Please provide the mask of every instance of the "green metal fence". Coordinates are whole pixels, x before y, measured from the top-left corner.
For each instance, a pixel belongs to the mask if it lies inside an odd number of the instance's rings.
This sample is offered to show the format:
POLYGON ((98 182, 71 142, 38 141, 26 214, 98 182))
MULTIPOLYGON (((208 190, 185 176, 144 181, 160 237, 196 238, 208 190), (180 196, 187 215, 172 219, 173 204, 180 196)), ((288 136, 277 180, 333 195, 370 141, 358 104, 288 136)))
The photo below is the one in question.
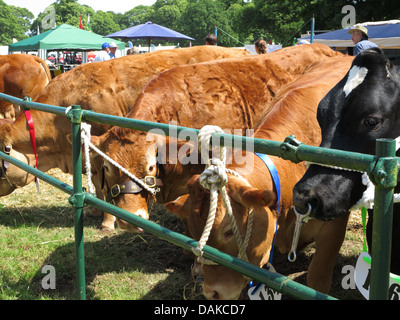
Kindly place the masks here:
MULTIPOLYGON (((251 151, 273 155, 295 162, 306 161, 332 165, 367 172, 375 186, 375 196, 373 238, 373 246, 382 250, 373 250, 372 261, 370 299, 388 299, 388 293, 394 187, 397 185, 399 160, 395 155, 395 141, 387 139, 377 140, 377 155, 369 155, 322 148, 310 146, 300 143, 293 137, 289 137, 283 142, 265 140, 219 133, 214 133, 213 138, 219 139, 221 145, 232 148, 240 146, 245 150, 247 145, 255 145, 251 151)), ((167 135, 177 137, 181 131, 196 133, 196 137, 199 130, 159 123, 150 122, 101 114, 86 110, 81 110, 80 106, 73 106, 66 115, 66 108, 31 102, 27 99, 23 100, 0 93, 0 99, 21 105, 25 109, 33 109, 68 117, 72 126, 73 170, 73 187, 66 184, 1 152, 0 157, 70 195, 69 201, 75 210, 75 238, 78 299, 86 299, 85 282, 84 246, 83 218, 82 213, 85 204, 92 205, 117 217, 135 225, 163 239, 188 250, 197 246, 197 241, 162 227, 153 222, 141 218, 103 201, 84 191, 82 187, 81 130, 81 122, 96 122, 144 131, 159 129, 167 135)), ((298 299, 318 299, 331 300, 336 298, 318 292, 294 281, 287 277, 272 273, 226 254, 206 245, 204 249, 204 257, 236 271, 269 287, 298 299)))

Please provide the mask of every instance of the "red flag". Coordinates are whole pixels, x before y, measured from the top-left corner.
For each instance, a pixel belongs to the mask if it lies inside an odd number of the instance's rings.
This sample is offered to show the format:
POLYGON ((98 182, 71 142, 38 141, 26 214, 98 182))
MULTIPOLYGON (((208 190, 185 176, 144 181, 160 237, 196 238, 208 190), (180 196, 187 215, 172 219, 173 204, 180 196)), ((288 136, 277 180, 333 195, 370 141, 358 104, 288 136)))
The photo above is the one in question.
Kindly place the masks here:
POLYGON ((83 29, 82 16, 81 14, 80 19, 80 29, 83 29))

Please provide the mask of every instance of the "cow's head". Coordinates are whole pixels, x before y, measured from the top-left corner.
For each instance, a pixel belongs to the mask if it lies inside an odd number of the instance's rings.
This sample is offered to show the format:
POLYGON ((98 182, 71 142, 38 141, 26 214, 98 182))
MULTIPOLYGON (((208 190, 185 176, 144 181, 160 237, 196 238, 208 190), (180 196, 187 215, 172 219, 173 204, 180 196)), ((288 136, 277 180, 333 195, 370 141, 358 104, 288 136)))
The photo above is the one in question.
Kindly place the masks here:
MULTIPOLYGON (((348 73, 321 101, 318 108, 317 116, 322 135, 321 147, 371 154, 375 153, 376 138, 397 138, 400 134, 400 83, 398 69, 385 57, 380 49, 374 48, 363 52, 356 56, 348 73)), ((329 220, 346 214, 349 210, 362 196, 365 187, 362 183, 360 173, 327 168, 317 165, 311 165, 304 176, 296 185, 294 189, 294 204, 298 211, 305 213, 309 203, 312 207, 311 216, 318 219, 329 220)))
MULTIPOLYGON (((255 189, 242 179, 229 175, 229 181, 226 187, 229 196, 233 214, 240 234, 244 238, 248 222, 249 210, 253 210, 254 218, 249 241, 246 252, 249 262, 258 266, 264 265, 268 259, 275 230, 276 218, 276 195, 272 192, 255 189)), ((209 212, 210 200, 210 193, 200 185, 199 176, 195 174, 187 185, 190 195, 180 207, 177 201, 166 205, 167 209, 177 214, 183 215, 187 222, 190 234, 194 239, 199 240, 203 232, 209 212)), ((204 277, 203 292, 207 299, 237 299, 250 280, 238 273, 222 266, 203 264, 204 277)), ((239 250, 230 219, 227 215, 224 206, 219 196, 215 220, 207 244, 233 256, 238 256, 239 250)))
MULTIPOLYGON (((142 132, 128 130, 116 127, 99 137, 92 136, 92 143, 96 146, 112 160, 108 160, 97 154, 92 157, 91 161, 95 166, 100 168, 98 178, 100 182, 105 199, 118 207, 128 211, 145 219, 149 219, 148 207, 160 183, 158 178, 159 168, 157 161, 157 144, 153 141, 148 141, 146 133, 142 132), (124 170, 120 169, 115 163, 122 167, 124 170), (133 175, 135 179, 128 175, 133 175)), ((117 222, 120 228, 132 232, 140 231, 134 226, 117 218, 117 222)))

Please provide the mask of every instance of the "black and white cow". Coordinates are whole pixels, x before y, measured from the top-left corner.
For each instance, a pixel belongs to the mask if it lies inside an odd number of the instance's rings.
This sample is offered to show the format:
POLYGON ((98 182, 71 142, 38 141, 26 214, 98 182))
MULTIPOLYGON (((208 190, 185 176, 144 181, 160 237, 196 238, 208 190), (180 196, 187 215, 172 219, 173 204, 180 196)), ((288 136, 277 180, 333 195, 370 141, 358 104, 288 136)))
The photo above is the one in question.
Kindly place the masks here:
MULTIPOLYGON (((375 48, 364 51, 356 56, 348 73, 320 102, 317 113, 318 122, 321 128, 322 138, 321 147, 372 154, 375 154, 376 138, 395 138, 400 136, 400 68, 393 65, 380 49, 375 48)), ((311 204, 311 217, 323 220, 330 220, 349 213, 349 209, 361 198, 366 187, 362 184, 361 173, 333 169, 315 165, 311 165, 303 177, 295 186, 293 200, 295 206, 298 211, 305 213, 311 204)), ((400 274, 400 203, 394 206, 391 266, 391 272, 400 274)), ((371 251, 372 225, 372 210, 369 210, 369 217, 367 227, 367 240, 371 251)))

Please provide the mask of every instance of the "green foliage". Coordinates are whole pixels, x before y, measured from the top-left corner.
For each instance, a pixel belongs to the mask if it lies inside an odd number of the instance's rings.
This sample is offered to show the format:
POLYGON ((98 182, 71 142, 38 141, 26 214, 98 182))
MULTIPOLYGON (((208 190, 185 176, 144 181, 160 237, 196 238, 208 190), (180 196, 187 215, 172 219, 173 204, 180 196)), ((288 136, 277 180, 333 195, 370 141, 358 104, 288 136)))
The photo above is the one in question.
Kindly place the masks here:
POLYGON ((92 20, 92 28, 93 32, 99 34, 103 35, 107 35, 120 30, 120 29, 119 25, 115 22, 113 13, 109 12, 99 11, 97 11, 92 20))
POLYGON ((20 40, 27 38, 26 32, 28 32, 31 23, 31 19, 33 19, 33 14, 26 9, 8 5, 1 0, 0 1, 0 45, 7 45, 13 42, 13 38, 20 40))
MULTIPOLYGON (((124 13, 97 11, 86 5, 82 5, 76 0, 55 0, 53 4, 56 12, 56 21, 57 25, 64 23, 79 27, 81 15, 83 27, 86 31, 89 15, 91 22, 91 30, 96 33, 104 35, 149 21, 159 24, 195 38, 194 45, 204 44, 204 39, 207 34, 214 33, 216 25, 218 29, 218 44, 224 46, 239 46, 244 43, 250 44, 259 38, 263 38, 290 45, 293 38, 310 30, 310 20, 314 15, 316 30, 333 30, 341 28, 341 23, 344 15, 341 11, 344 5, 353 5, 356 10, 356 22, 387 20, 400 18, 400 8, 395 1, 387 0, 339 0, 335 1, 321 0, 176 0, 158 0, 151 6, 140 5, 131 9, 124 13)), ((0 0, 0 44, 6 45, 12 42, 12 37, 21 40, 30 35, 35 35, 38 29, 43 32, 41 21, 49 12, 42 12, 36 20, 32 21, 33 15, 28 10, 8 5, 0 0)))

